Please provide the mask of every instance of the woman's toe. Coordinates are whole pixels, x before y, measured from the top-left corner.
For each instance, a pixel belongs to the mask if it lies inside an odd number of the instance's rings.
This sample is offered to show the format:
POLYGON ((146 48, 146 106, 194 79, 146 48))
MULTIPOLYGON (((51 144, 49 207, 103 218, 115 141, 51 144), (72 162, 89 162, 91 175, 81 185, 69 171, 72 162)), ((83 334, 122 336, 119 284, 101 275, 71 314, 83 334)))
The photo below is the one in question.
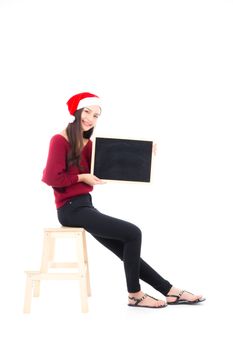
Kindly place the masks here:
POLYGON ((159 307, 160 306, 166 306, 167 303, 163 301, 160 301, 159 307))
POLYGON ((202 295, 195 295, 191 293, 187 292, 184 292, 188 294, 184 295, 184 299, 188 300, 189 301, 197 301, 202 298, 202 295))

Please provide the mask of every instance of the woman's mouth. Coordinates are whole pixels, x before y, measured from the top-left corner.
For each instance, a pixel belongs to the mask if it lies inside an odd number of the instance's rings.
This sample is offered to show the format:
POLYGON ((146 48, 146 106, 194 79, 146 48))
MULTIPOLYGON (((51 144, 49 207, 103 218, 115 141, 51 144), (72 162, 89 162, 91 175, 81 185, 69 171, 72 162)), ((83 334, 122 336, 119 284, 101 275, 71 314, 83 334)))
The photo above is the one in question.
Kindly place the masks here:
POLYGON ((82 123, 85 127, 92 127, 92 124, 83 120, 82 123))

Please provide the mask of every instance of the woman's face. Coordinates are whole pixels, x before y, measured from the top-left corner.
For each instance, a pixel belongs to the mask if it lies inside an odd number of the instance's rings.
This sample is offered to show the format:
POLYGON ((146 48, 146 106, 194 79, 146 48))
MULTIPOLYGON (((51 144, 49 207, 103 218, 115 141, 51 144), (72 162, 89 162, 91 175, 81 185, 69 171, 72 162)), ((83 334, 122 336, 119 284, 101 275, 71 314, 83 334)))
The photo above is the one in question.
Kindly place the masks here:
POLYGON ((101 113, 101 111, 100 107, 96 105, 91 105, 93 106, 84 107, 84 108, 81 115, 81 126, 83 131, 87 131, 96 126, 97 120, 101 113))

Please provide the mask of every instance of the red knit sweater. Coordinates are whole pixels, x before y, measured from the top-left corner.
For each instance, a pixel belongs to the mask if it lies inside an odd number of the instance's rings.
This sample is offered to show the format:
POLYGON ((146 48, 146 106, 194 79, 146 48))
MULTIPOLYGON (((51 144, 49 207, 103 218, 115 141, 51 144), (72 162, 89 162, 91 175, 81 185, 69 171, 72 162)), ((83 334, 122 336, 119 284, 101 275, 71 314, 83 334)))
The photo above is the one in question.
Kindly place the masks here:
POLYGON ((68 152, 70 148, 70 144, 61 134, 56 134, 51 138, 49 148, 48 156, 46 166, 43 172, 42 181, 48 185, 53 187, 56 207, 58 208, 65 204, 69 200, 73 197, 79 195, 88 193, 93 190, 93 186, 91 186, 83 182, 78 182, 78 174, 86 173, 90 173, 91 156, 92 148, 92 142, 90 139, 87 143, 83 148, 81 156, 81 162, 82 170, 76 166, 72 166, 66 171, 66 161, 68 152))

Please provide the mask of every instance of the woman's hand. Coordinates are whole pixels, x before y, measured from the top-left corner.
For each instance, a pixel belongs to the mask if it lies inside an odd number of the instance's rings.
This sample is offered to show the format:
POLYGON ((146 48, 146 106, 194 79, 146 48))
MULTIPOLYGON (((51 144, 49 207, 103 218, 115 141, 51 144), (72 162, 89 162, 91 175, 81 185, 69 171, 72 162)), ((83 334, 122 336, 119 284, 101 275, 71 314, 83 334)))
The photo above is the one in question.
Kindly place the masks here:
POLYGON ((86 173, 88 174, 79 174, 78 177, 78 182, 83 182, 91 186, 93 186, 99 184, 104 184, 107 182, 105 181, 100 179, 94 175, 90 174, 86 173))
POLYGON ((156 157, 157 148, 157 144, 153 144, 153 148, 152 149, 154 157, 155 155, 156 157))

